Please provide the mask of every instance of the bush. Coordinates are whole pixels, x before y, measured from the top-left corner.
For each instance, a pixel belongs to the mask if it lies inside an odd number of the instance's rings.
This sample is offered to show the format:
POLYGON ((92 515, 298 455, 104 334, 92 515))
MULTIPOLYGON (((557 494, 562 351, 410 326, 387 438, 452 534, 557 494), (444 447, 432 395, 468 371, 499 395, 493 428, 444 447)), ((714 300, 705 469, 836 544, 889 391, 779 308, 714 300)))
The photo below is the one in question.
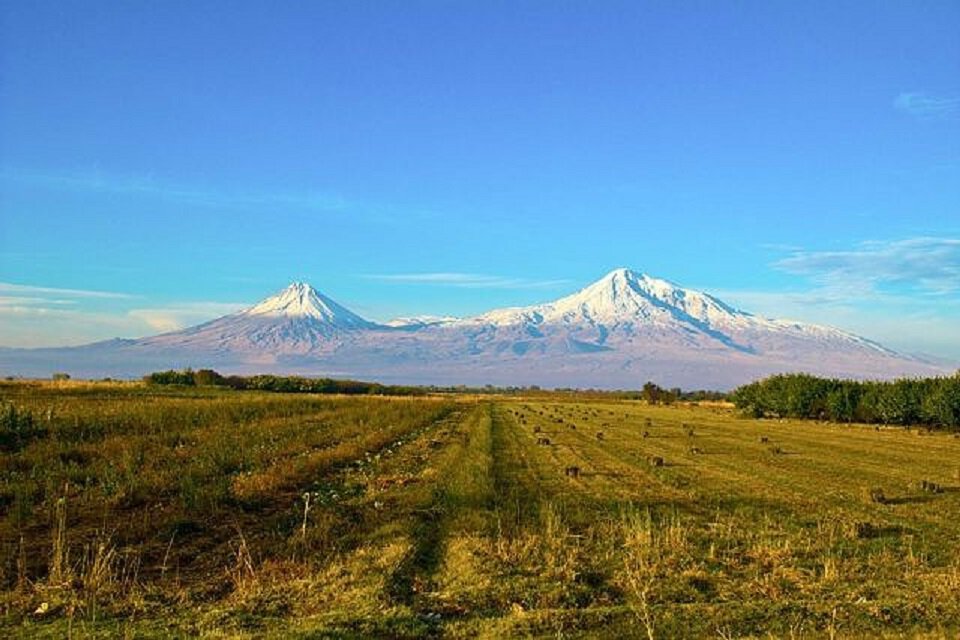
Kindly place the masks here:
POLYGON ((17 452, 42 434, 35 422, 31 412, 23 410, 18 410, 13 404, 3 403, 0 407, 0 450, 7 452, 17 452))

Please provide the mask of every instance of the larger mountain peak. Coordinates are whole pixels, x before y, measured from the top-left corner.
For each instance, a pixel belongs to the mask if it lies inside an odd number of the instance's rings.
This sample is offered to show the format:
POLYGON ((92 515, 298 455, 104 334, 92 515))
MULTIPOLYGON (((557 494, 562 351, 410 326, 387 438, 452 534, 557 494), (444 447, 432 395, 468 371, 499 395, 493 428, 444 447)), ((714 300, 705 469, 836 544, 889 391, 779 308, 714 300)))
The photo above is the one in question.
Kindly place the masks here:
POLYGON ((678 312, 698 321, 709 324, 726 322, 748 315, 729 306, 707 293, 682 287, 672 282, 626 268, 617 268, 600 279, 577 292, 553 303, 553 308, 561 313, 586 312, 594 317, 608 320, 629 318, 638 315, 648 317, 658 312, 678 312))

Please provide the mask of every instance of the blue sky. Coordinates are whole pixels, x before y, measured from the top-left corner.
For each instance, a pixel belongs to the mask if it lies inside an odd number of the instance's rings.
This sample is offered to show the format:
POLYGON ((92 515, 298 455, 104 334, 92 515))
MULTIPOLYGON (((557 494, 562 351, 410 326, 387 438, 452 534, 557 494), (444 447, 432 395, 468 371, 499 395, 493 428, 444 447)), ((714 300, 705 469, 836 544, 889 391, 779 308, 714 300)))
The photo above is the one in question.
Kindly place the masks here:
POLYGON ((834 324, 908 351, 960 358, 960 78, 960 4, 953 2, 484 2, 147 3, 4 2, 0 17, 0 345, 74 344, 101 338, 144 335, 204 320, 259 299, 293 280, 306 280, 363 315, 377 319, 419 313, 460 315, 559 297, 623 265, 713 292, 754 313, 834 324))

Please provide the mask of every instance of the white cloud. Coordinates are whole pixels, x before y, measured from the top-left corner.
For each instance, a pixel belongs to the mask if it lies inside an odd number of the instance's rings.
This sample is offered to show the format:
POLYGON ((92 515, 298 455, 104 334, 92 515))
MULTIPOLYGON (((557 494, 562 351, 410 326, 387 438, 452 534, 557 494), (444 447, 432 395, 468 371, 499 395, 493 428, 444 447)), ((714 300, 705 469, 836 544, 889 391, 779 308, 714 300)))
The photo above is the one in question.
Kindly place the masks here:
POLYGON ((0 282, 0 293, 54 295, 82 298, 125 299, 135 298, 135 296, 123 293, 93 290, 61 288, 16 284, 12 283, 0 282))
POLYGON ((960 239, 922 237, 890 242, 867 242, 852 250, 842 251, 800 251, 773 264, 779 269, 809 278, 824 288, 824 293, 848 296, 868 296, 888 285, 897 285, 920 292, 936 294, 952 294, 960 289, 960 239))
POLYGON ((914 116, 922 118, 930 118, 945 117, 960 112, 960 98, 949 98, 932 96, 922 92, 901 92, 893 102, 894 108, 914 116))
POLYGON ((960 293, 960 239, 920 237, 894 241, 862 243, 854 249, 841 251, 795 251, 789 256, 774 263, 777 269, 806 278, 810 286, 802 290, 788 291, 722 290, 713 292, 728 303, 758 315, 830 325, 862 335, 907 353, 920 353, 958 361, 960 357, 960 293))
POLYGON ((368 274, 361 276, 366 278, 389 282, 471 288, 510 289, 530 289, 549 288, 569 284, 569 280, 564 279, 542 280, 534 280, 522 278, 458 272, 432 272, 430 273, 381 274, 368 274))
POLYGON ((9 307, 16 307, 44 305, 75 305, 77 300, 73 300, 39 297, 17 296, 6 296, 0 295, 0 308, 9 307))

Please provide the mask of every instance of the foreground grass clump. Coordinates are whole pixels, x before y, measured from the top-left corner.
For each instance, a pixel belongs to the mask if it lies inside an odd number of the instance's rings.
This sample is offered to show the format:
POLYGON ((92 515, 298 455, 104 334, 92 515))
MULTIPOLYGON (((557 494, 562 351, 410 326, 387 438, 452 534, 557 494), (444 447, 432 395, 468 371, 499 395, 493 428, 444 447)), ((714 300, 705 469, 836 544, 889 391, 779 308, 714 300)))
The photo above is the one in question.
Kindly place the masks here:
POLYGON ((354 397, 121 384, 70 383, 0 385, 4 418, 17 429, 0 454, 0 624, 6 637, 214 636, 219 637, 786 637, 954 637, 960 630, 960 488, 954 476, 960 441, 942 433, 919 439, 903 430, 748 420, 721 406, 657 406, 597 397, 354 397))

